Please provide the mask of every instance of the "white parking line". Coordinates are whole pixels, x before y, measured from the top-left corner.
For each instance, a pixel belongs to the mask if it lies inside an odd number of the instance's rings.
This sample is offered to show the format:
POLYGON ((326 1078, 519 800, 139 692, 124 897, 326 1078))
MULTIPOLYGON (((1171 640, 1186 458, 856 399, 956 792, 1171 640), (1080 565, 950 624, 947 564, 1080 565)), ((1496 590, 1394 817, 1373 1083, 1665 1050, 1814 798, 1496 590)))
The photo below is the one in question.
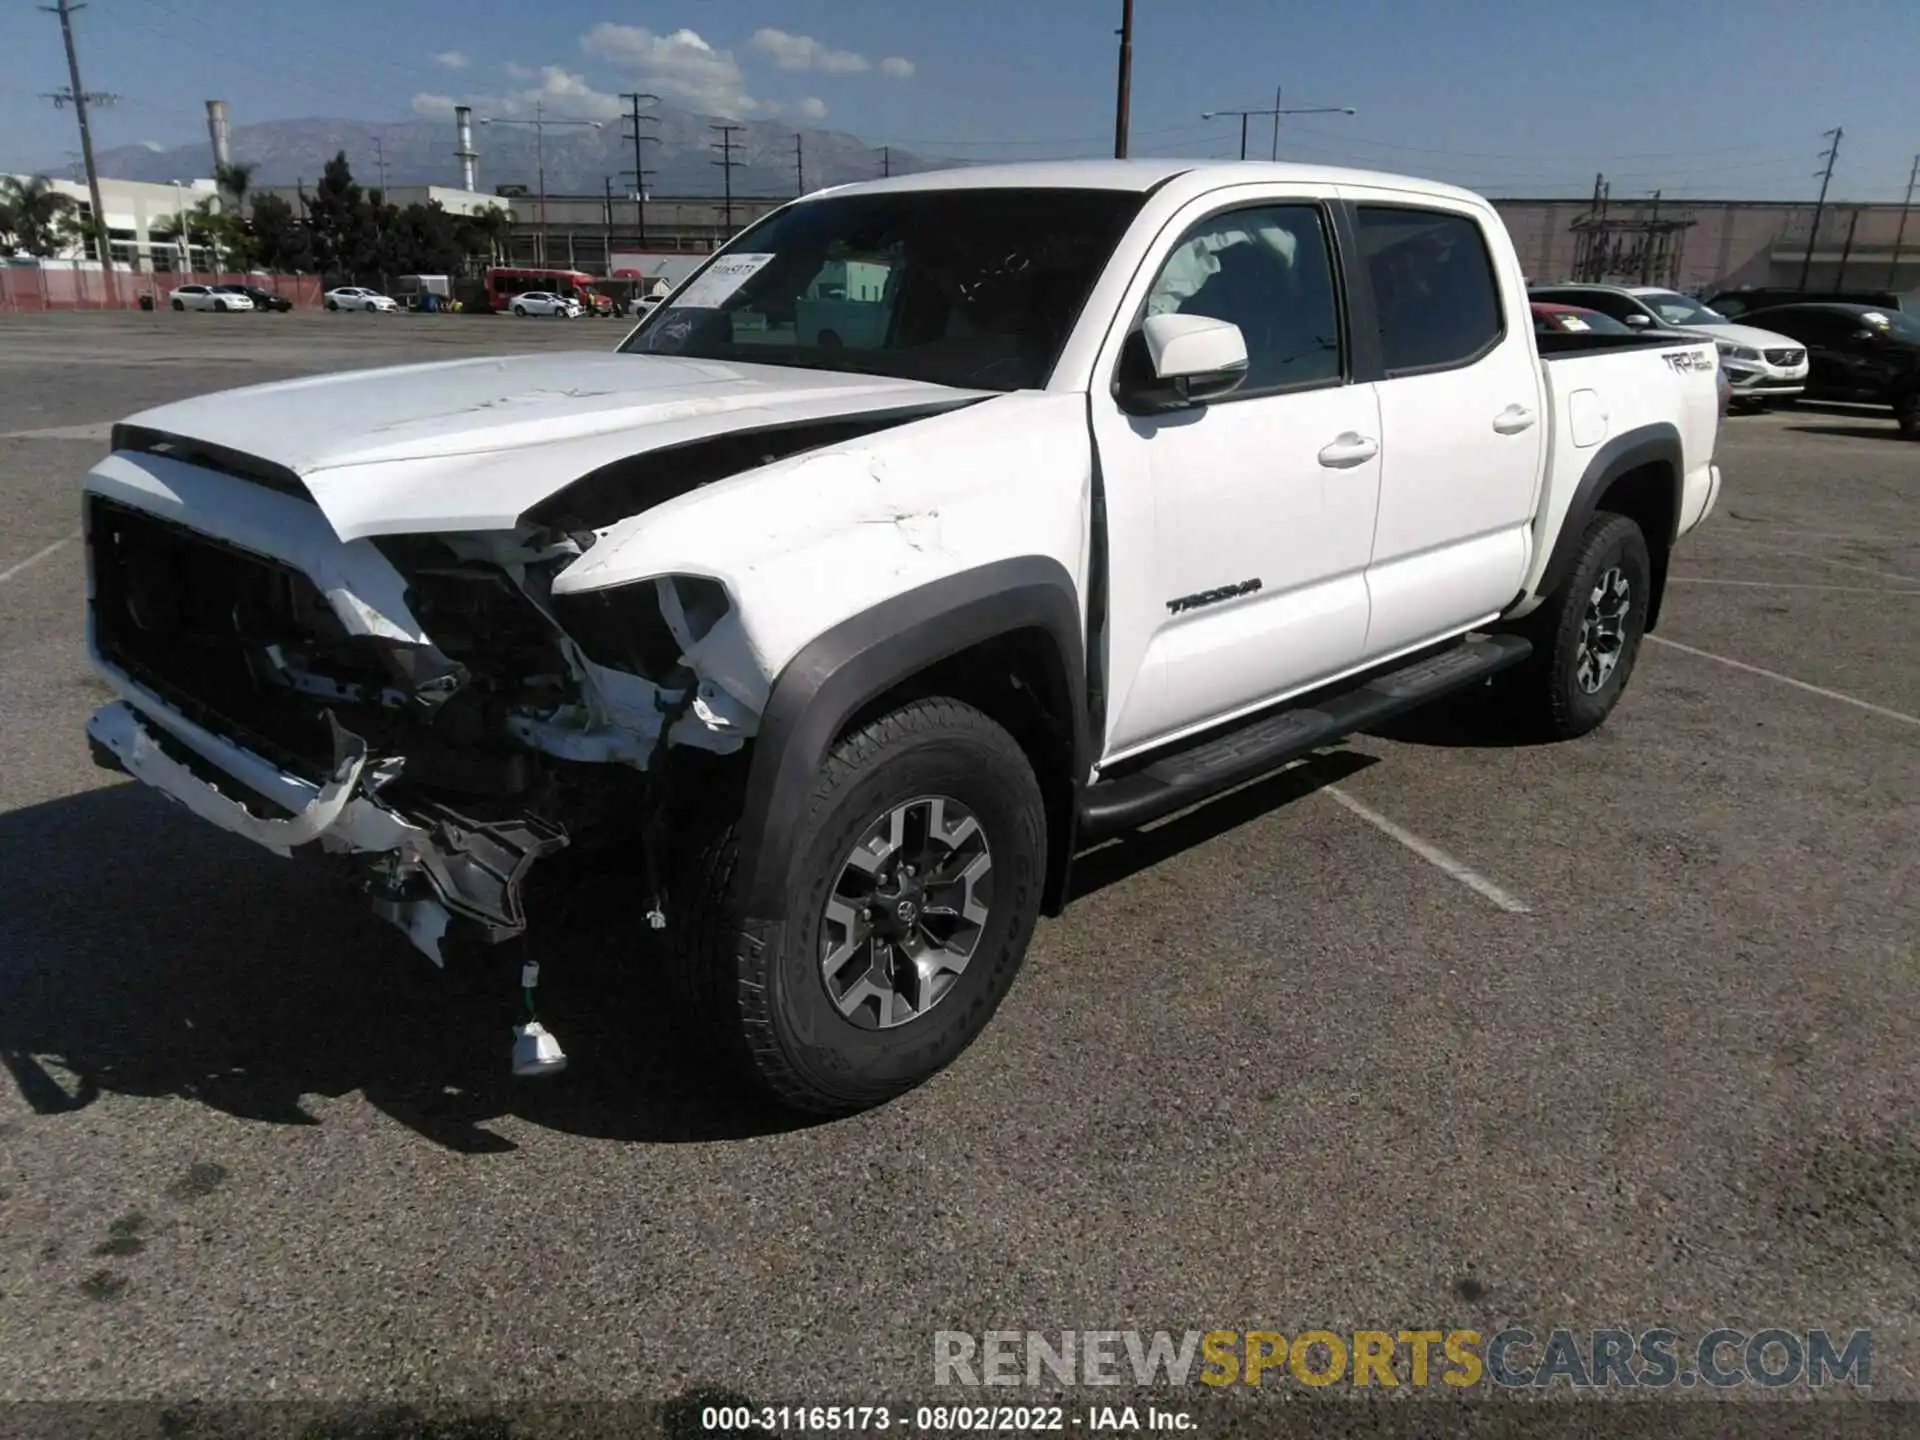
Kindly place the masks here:
POLYGON ((1837 691, 1814 685, 1779 673, 1654 635, 1647 635, 1647 640, 1762 677, 1904 723, 1920 726, 1919 717, 1868 702, 1837 691))
POLYGON ((1908 589, 1848 586, 1790 582, 1770 582, 1669 575, 1669 583, 1684 583, 1787 590, 1802 590, 1875 595, 1903 595, 1920 596, 1920 589, 1908 589))
POLYGON ((1325 785, 1321 790, 1339 804, 1504 911, 1515 914, 1529 914, 1529 906, 1436 846, 1399 826, 1334 785, 1325 785))
POLYGON ((80 532, 76 531, 50 544, 0 573, 0 583, 4 583, 51 556, 80 538, 80 532))
POLYGON ((110 421, 101 423, 74 425, 0 433, 0 440, 40 439, 45 440, 97 441, 109 441, 112 427, 110 421))

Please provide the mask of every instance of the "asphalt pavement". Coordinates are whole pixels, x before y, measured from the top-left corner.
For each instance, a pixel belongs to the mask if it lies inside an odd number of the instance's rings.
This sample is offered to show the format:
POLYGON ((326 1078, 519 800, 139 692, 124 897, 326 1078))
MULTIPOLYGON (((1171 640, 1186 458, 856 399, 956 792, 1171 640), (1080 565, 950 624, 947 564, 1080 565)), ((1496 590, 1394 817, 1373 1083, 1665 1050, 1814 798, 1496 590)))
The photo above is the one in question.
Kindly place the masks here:
POLYGON ((408 316, 0 316, 0 1354, 0 1399, 654 1398, 709 1384, 760 1397, 837 1398, 926 1389, 935 1330, 1637 1327, 1873 1328, 1875 1394, 1919 1397, 1920 1281, 1920 452, 1876 412, 1805 408, 1729 422, 1720 508, 1678 554, 1662 626, 1609 725, 1571 745, 1484 744, 1484 718, 1455 707, 1374 734, 1085 860, 1077 906, 1041 927, 1021 979, 984 1038, 936 1082, 869 1115, 804 1126, 717 1090, 660 1001, 647 939, 576 927, 557 938, 542 1006, 575 1062, 550 1082, 511 1081, 500 987, 436 971, 324 877, 218 832, 89 762, 81 726, 105 693, 83 664, 76 487, 115 418, 171 398, 318 371, 529 348, 611 346, 618 324, 408 316))

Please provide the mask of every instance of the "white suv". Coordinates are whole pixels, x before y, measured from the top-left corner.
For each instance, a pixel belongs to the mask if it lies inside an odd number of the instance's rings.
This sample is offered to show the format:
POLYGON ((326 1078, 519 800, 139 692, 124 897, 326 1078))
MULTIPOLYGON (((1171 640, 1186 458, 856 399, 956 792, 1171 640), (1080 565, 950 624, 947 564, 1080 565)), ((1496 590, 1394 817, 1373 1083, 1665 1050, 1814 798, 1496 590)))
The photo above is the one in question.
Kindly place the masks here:
POLYGON ((1732 403, 1737 408, 1762 409, 1768 401, 1796 398, 1804 391, 1809 370, 1806 346, 1790 337, 1737 323, 1684 294, 1663 287, 1594 285, 1535 286, 1530 293, 1537 299, 1587 306, 1637 328, 1673 330, 1713 339, 1731 389, 1732 403))

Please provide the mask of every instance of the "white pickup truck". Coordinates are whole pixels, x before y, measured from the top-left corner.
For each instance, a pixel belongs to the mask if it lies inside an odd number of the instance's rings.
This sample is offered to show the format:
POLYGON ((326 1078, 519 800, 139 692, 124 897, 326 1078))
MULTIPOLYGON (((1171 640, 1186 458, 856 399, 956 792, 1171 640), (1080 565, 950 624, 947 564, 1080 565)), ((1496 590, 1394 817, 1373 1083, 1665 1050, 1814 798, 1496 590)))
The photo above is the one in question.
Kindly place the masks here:
POLYGON ((123 423, 85 485, 91 658, 120 696, 89 721, 94 756, 269 849, 355 856, 370 902, 432 959, 488 954, 529 991, 511 1054, 517 1074, 557 1069, 565 1055, 531 1012, 542 927, 529 928, 526 875, 586 852, 631 871, 630 904, 603 919, 636 963, 660 965, 738 1067, 789 1105, 830 1113, 879 1103, 938 1072, 978 1035, 1011 985, 1038 916, 1065 906, 1075 854, 1460 687, 1488 685, 1549 736, 1575 737, 1607 717, 1658 617, 1670 550, 1714 505, 1723 396, 1712 342, 1668 335, 1535 337, 1521 266, 1492 206, 1467 191, 1389 175, 1285 165, 1129 161, 966 169, 835 188, 791 203, 750 228, 644 319, 616 352, 471 359, 257 386, 153 409, 123 423), (869 322, 826 336, 797 325, 798 302, 849 255, 890 269, 869 322))

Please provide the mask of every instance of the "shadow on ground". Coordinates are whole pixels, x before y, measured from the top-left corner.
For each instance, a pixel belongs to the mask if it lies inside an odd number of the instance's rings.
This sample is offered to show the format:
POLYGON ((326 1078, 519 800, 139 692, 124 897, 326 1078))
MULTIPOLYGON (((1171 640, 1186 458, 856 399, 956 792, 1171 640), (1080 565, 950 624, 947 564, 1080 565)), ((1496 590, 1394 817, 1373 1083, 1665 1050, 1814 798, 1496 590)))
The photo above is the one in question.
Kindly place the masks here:
POLYGON ((589 929, 573 918, 541 941, 543 1018, 567 1046, 569 1070, 537 1081, 509 1075, 510 1026, 518 1022, 518 946, 504 946, 473 965, 440 971, 367 911, 330 868, 281 859, 204 825, 147 790, 124 783, 0 816, 6 906, 0 913, 0 1058, 29 1106, 42 1115, 82 1110, 103 1093, 188 1098, 237 1117, 282 1124, 318 1124, 302 1097, 362 1093, 369 1103, 438 1145, 478 1153, 515 1148, 485 1123, 508 1116, 591 1137, 667 1143, 731 1138, 794 1129, 807 1122, 714 1081, 714 1063, 693 1051, 658 990, 659 941, 643 930, 589 929))
POLYGON ((1903 434, 1890 419, 1884 425, 1790 425, 1784 428, 1791 432, 1807 434, 1876 440, 1889 440, 1914 443, 1911 439, 1903 434))

